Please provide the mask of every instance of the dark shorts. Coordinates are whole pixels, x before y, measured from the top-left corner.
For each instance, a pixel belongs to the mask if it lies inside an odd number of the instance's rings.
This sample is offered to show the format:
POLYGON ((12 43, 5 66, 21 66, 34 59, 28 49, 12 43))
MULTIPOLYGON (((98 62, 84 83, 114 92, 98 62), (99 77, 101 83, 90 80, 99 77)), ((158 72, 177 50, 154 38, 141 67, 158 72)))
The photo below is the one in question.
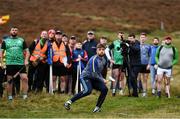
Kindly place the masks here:
POLYGON ((149 72, 151 71, 146 69, 147 65, 141 65, 140 68, 140 73, 151 73, 149 72))
POLYGON ((126 69, 127 67, 124 63, 122 66, 122 71, 121 69, 122 72, 126 72, 126 69))
POLYGON ((113 64, 112 67, 112 69, 118 69, 116 68, 121 69, 122 69, 123 65, 113 64))
POLYGON ((55 63, 57 62, 53 63, 53 75, 58 76, 63 76, 68 74, 68 70, 67 69, 64 65, 65 64, 55 63))
POLYGON ((26 67, 24 67, 24 65, 8 65, 6 66, 6 73, 7 75, 11 75, 11 76, 15 75, 18 71, 20 71, 20 73, 27 73, 27 71, 26 71, 26 67), (23 69, 22 68, 23 68, 23 69), (22 69, 22 70, 21 69, 22 69), (21 71, 20 71, 21 70, 21 71))

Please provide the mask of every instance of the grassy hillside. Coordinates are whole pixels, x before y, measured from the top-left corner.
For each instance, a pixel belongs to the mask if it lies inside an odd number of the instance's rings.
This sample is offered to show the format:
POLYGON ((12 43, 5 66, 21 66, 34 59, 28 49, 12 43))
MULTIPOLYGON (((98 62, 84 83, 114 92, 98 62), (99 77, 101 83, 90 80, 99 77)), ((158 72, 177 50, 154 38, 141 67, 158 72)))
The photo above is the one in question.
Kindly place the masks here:
MULTIPOLYGON (((179 86, 180 82, 180 63, 174 67, 173 74, 174 79, 171 83, 171 98, 169 99, 166 98, 163 89, 163 95, 161 99, 151 95, 150 84, 150 80, 148 80, 148 97, 144 98, 141 97, 141 94, 139 94, 139 98, 126 97, 128 93, 127 86, 125 90, 126 94, 124 97, 117 94, 116 98, 111 96, 111 91, 109 90, 107 97, 103 105, 101 112, 96 114, 92 113, 93 108, 94 108, 96 103, 97 97, 100 93, 93 91, 92 95, 78 101, 72 105, 72 109, 69 111, 65 110, 63 106, 64 102, 73 96, 70 96, 62 94, 50 95, 45 93, 38 95, 33 94, 29 94, 29 98, 25 101, 18 97, 11 103, 7 101, 6 97, 0 99, 0 118, 10 118, 14 117, 19 118, 19 117, 26 118, 38 118, 42 117, 47 118, 62 118, 60 117, 69 118, 121 118, 119 117, 126 118, 136 118, 134 117, 141 118, 180 118, 180 102, 178 96, 180 96, 180 90, 179 86)), ((173 42, 179 50, 180 48, 178 39, 174 39, 173 42)), ((109 33, 109 36, 114 36, 115 34, 109 33)), ((176 36, 172 34, 174 37, 176 36)), ((97 33, 100 34, 102 33, 97 33)))
POLYGON ((112 0, 72 0, 40 0, 0 0, 0 15, 11 14, 11 19, 9 23, 4 25, 0 26, 0 37, 5 33, 7 34, 10 26, 14 25, 19 27, 22 35, 29 41, 30 41, 39 35, 40 31, 44 29, 57 28, 64 30, 69 35, 73 34, 77 34, 80 38, 84 38, 87 30, 92 29, 99 31, 110 31, 115 32, 118 30, 124 30, 130 32, 137 32, 144 31, 151 32, 160 28, 160 21, 163 21, 165 25, 165 29, 169 32, 180 30, 180 15, 179 17, 180 11, 180 0, 112 0))
MULTIPOLYGON (((92 29, 96 31, 98 37, 105 35, 111 40, 116 38, 116 32, 119 30, 123 30, 128 33, 133 32, 137 33, 143 31, 150 33, 148 42, 151 43, 151 39, 155 36, 162 38, 167 34, 173 35, 173 44, 180 50, 179 40, 180 38, 180 0, 0 0, 0 15, 10 14, 11 16, 9 23, 0 26, 0 37, 9 32, 9 28, 13 25, 20 27, 20 34, 30 42, 39 35, 40 31, 45 29, 47 30, 51 28, 59 28, 69 35, 76 34, 82 39, 85 39, 87 30, 92 29), (160 25, 160 21, 164 21, 166 32, 159 32, 160 25)), ((72 105, 72 110, 68 111, 63 108, 64 102, 72 96, 66 95, 49 95, 44 93, 40 95, 29 94, 29 99, 25 101, 18 97, 10 104, 5 97, 0 100, 0 118, 10 117, 37 118, 43 117, 46 118, 55 117, 59 118, 62 117, 69 118, 73 117, 90 118, 98 118, 141 117, 147 118, 151 117, 162 118, 180 118, 180 102, 178 96, 180 96, 180 62, 174 68, 173 72, 174 76, 173 77, 174 79, 171 83, 171 92, 172 98, 168 99, 163 95, 162 100, 150 95, 150 89, 147 98, 131 98, 124 96, 117 95, 116 97, 112 97, 110 90, 100 113, 94 114, 92 112, 99 94, 94 91, 93 94, 77 102, 72 105)), ((149 84, 148 88, 150 88, 149 84)))

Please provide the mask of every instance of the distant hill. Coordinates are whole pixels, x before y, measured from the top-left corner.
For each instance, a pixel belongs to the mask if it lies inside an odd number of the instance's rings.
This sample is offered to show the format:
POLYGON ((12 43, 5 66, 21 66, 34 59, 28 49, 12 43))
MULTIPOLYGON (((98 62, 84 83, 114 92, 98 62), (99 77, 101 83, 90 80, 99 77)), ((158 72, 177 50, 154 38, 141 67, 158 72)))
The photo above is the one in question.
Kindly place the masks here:
POLYGON ((40 31, 44 29, 56 28, 60 29, 69 34, 77 34, 80 36, 84 35, 85 32, 90 29, 97 30, 112 31, 116 31, 121 30, 138 32, 142 31, 151 32, 155 30, 160 29, 160 22, 163 21, 165 26, 165 29, 170 32, 180 30, 180 0, 0 0, 0 15, 10 14, 11 18, 8 24, 2 25, 0 27, 0 37, 2 37, 2 34, 8 33, 10 26, 14 25, 19 27, 22 35, 27 39, 31 40, 39 35, 40 31))

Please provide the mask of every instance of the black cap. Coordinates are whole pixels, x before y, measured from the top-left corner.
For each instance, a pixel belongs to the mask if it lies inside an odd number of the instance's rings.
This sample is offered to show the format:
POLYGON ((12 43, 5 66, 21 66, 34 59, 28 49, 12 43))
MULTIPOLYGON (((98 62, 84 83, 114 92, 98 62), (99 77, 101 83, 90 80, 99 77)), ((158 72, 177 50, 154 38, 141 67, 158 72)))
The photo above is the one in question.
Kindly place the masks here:
POLYGON ((76 40, 76 36, 71 36, 70 39, 75 40, 76 40))
POLYGON ((58 30, 57 29, 56 34, 62 35, 63 34, 62 31, 58 30))
POLYGON ((64 33, 62 36, 64 37, 68 37, 67 34, 64 33))

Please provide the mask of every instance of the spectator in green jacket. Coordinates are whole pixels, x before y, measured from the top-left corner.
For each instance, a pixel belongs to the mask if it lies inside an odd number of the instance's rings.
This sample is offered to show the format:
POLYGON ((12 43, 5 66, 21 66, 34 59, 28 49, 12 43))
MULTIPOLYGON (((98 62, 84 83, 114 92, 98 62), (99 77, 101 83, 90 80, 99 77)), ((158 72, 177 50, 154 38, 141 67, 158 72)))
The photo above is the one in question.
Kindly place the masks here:
POLYGON ((172 38, 168 36, 166 38, 165 36, 164 42, 165 40, 165 44, 161 46, 157 49, 156 56, 156 62, 158 66, 157 71, 158 80, 157 81, 157 91, 158 91, 157 93, 158 97, 161 97, 161 83, 163 78, 165 77, 165 85, 166 83, 165 89, 166 95, 169 99, 170 97, 170 79, 172 75, 172 71, 173 65, 175 65, 177 63, 178 59, 178 52, 176 48, 172 45, 172 38))

